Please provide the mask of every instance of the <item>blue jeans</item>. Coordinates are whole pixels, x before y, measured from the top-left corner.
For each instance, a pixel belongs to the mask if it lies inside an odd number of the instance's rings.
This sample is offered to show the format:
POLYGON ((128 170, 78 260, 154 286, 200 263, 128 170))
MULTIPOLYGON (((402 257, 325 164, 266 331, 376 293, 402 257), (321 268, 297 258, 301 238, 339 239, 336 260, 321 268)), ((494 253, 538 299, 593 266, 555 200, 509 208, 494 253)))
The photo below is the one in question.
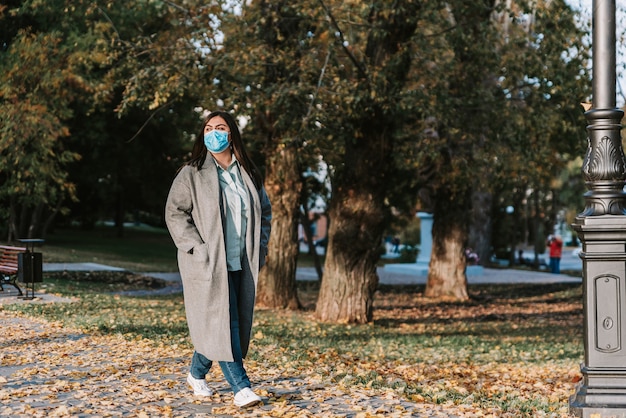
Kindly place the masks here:
MULTIPOLYGON (((244 388, 252 386, 243 365, 242 353, 239 332, 238 296, 239 296, 241 281, 241 271, 229 272, 229 300, 231 343, 234 361, 230 362, 220 360, 219 364, 225 377, 235 394, 244 388)), ((190 372, 193 377, 197 379, 204 379, 211 367, 213 362, 200 353, 194 351, 192 359, 190 372)))
POLYGON ((550 257, 550 268, 552 273, 555 274, 560 274, 560 257, 550 257))

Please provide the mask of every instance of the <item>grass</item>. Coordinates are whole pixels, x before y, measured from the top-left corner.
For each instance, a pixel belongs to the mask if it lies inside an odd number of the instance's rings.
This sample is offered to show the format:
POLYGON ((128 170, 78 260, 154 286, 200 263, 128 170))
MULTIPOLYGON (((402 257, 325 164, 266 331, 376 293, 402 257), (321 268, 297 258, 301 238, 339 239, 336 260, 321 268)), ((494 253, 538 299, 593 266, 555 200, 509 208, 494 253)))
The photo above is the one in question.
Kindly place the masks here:
POLYGON ((43 246, 37 250, 43 252, 44 263, 96 263, 114 266, 137 272, 155 271, 162 272, 177 272, 176 249, 166 229, 146 227, 124 227, 124 237, 118 237, 115 228, 101 226, 92 230, 86 231, 78 229, 58 229, 48 235, 43 246))
MULTIPOLYGON (((176 249, 167 230, 163 228, 126 226, 123 237, 118 237, 115 229, 111 227, 100 226, 88 231, 72 228, 58 229, 48 235, 43 246, 35 248, 43 253, 44 263, 96 263, 118 267, 135 272, 174 272, 178 270, 176 255, 176 249)), ((299 267, 314 267, 314 261, 312 255, 301 253, 297 262, 299 267)), ((320 258, 323 265, 325 256, 321 255, 320 258)))
MULTIPOLYGON (((583 352, 582 285, 492 285, 470 286, 470 301, 455 303, 438 303, 423 297, 423 286, 380 286, 376 294, 374 323, 366 325, 324 324, 314 320, 313 312, 319 288, 316 282, 298 283, 299 295, 305 306, 301 312, 257 310, 248 364, 251 370, 274 371, 284 376, 295 376, 336 387, 369 390, 391 390, 414 402, 457 406, 477 412, 494 411, 497 416, 566 416, 568 396, 572 394, 583 352)), ((46 273, 38 289, 77 298, 74 303, 6 305, 0 309, 17 311, 103 335, 120 334, 129 339, 144 338, 158 345, 169 344, 190 348, 182 295, 130 297, 117 294, 120 290, 154 288, 162 284, 135 274, 108 272, 104 273, 46 273)), ((43 249, 46 262, 95 262, 128 268, 133 271, 172 271, 176 269, 173 244, 165 231, 128 229, 124 239, 116 238, 113 230, 99 229, 88 235, 78 231, 59 231, 48 238, 43 249)))

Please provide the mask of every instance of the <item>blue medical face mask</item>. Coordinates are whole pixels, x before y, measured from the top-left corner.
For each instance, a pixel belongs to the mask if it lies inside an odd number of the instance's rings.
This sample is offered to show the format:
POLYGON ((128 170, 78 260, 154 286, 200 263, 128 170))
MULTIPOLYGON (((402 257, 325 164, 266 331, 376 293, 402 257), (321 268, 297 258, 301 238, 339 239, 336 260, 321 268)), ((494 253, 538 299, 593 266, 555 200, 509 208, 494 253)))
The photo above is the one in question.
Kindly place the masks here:
POLYGON ((213 130, 209 132, 204 134, 204 141, 205 145, 210 152, 215 153, 220 153, 224 151, 228 148, 229 144, 228 138, 229 134, 228 132, 219 130, 213 130))

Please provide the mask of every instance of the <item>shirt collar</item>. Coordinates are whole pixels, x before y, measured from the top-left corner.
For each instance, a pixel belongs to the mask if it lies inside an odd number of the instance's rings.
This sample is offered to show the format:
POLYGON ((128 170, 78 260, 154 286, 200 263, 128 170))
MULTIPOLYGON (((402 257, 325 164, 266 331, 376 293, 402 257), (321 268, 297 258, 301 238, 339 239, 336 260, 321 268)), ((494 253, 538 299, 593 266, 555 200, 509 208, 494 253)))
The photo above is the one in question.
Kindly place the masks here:
POLYGON ((233 153, 232 156, 231 164, 225 169, 220 165, 214 157, 212 157, 213 161, 218 169, 218 171, 220 170, 224 171, 229 170, 231 170, 236 163, 237 167, 239 166, 239 163, 237 159, 233 153))

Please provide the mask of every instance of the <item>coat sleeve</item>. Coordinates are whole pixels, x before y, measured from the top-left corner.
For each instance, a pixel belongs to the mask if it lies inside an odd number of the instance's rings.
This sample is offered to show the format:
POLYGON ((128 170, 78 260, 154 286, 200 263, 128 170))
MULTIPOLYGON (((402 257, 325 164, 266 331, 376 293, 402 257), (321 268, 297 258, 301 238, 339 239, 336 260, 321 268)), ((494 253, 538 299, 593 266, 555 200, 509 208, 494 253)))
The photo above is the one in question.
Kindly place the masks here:
POLYGON ((260 194, 261 212, 260 257, 260 262, 259 266, 261 267, 265 264, 265 260, 267 253, 267 249, 269 241, 271 230, 271 223, 272 215, 271 204, 268 196, 264 188, 261 188, 260 194))
POLYGON ((174 180, 169 192, 165 208, 165 221, 174 243, 179 250, 186 252, 191 252, 194 247, 203 244, 203 241, 193 219, 193 209, 194 211, 189 175, 189 167, 184 167, 178 174, 174 180))

